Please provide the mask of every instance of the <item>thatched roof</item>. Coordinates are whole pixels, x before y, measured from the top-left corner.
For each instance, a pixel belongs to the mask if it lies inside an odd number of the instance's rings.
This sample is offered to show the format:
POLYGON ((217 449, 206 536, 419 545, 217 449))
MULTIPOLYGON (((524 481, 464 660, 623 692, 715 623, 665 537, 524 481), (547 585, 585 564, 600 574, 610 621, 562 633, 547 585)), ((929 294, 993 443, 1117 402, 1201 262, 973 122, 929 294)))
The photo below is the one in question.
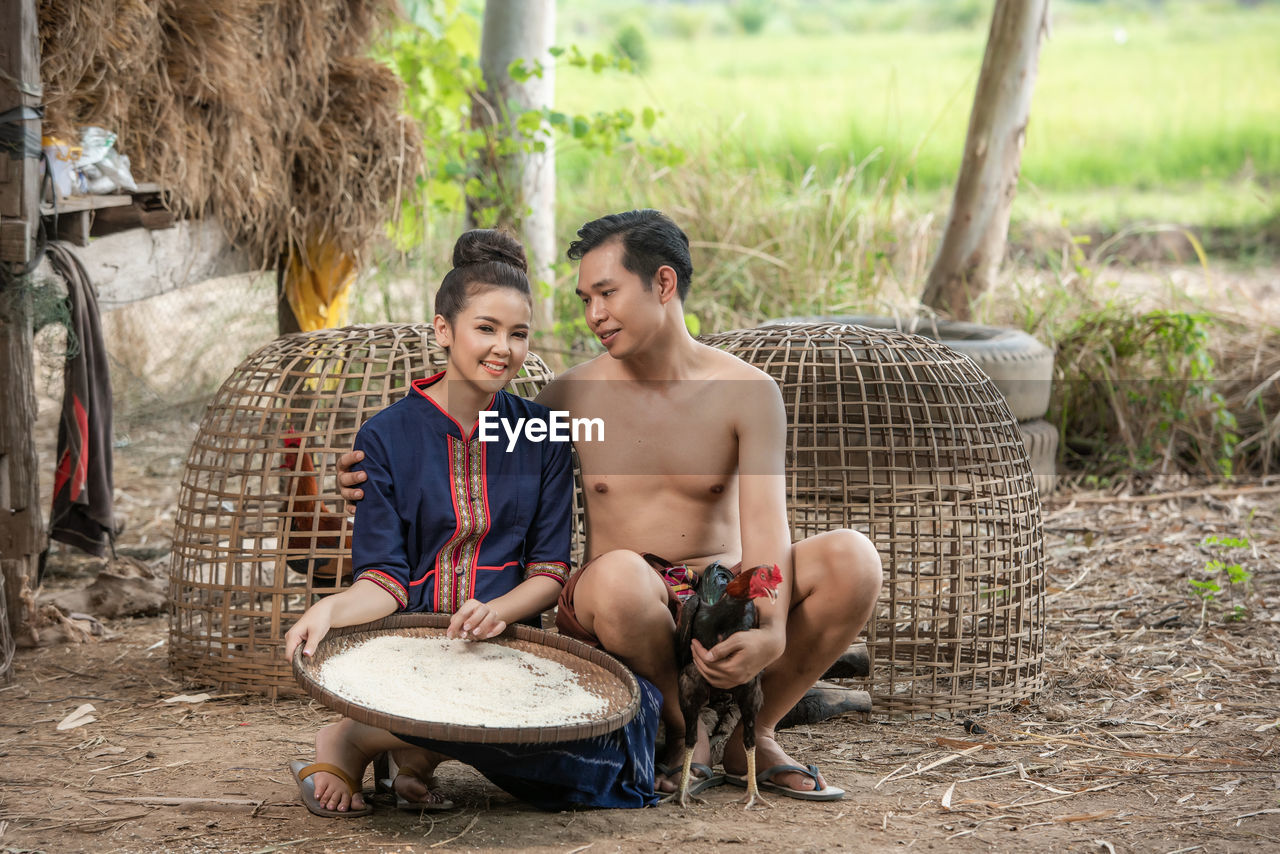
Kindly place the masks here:
POLYGON ((359 253, 377 235, 420 167, 419 135, 413 123, 399 113, 402 85, 390 69, 365 56, 374 31, 394 15, 394 0, 123 0, 41 0, 39 9, 47 133, 74 140, 80 125, 97 125, 116 132, 119 149, 131 158, 135 178, 159 184, 173 193, 175 203, 192 212, 215 216, 260 265, 272 266, 288 245, 301 246, 308 238, 334 241, 342 251, 359 253))

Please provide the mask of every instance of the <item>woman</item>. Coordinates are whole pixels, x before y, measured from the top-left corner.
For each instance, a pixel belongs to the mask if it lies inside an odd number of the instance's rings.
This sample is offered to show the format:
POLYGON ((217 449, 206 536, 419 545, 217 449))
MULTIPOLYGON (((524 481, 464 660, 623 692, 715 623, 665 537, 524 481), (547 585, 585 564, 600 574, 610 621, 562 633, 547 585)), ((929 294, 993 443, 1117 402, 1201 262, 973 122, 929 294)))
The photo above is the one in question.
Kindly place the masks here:
MULTIPOLYGON (((555 603, 568 576, 572 475, 568 443, 519 441, 508 451, 506 442, 480 442, 481 413, 492 409, 500 420, 548 419, 548 409, 502 390, 521 368, 527 355, 532 303, 523 248, 511 236, 489 229, 465 232, 454 247, 453 265, 437 293, 434 332, 448 359, 443 373, 413 382, 409 394, 365 423, 355 441, 368 477, 353 528, 353 586, 310 607, 285 636, 289 657, 300 643, 308 656, 331 627, 363 624, 402 610, 453 613, 447 636, 482 641, 500 634, 510 622, 531 622, 555 603)), ((394 785, 399 800, 417 808, 441 808, 447 802, 431 788, 435 766, 450 755, 468 761, 508 791, 552 809, 567 805, 640 806, 653 802, 652 768, 632 761, 629 741, 647 739, 651 752, 654 723, 643 721, 617 738, 570 744, 599 767, 600 751, 613 752, 604 765, 618 769, 612 780, 571 781, 563 792, 554 777, 576 772, 563 765, 566 745, 557 745, 554 763, 539 756, 538 747, 516 750, 410 740, 349 719, 320 729, 316 739, 316 764, 292 764, 308 809, 323 816, 368 814, 358 787, 367 763, 378 753, 390 752, 399 769, 394 785)))

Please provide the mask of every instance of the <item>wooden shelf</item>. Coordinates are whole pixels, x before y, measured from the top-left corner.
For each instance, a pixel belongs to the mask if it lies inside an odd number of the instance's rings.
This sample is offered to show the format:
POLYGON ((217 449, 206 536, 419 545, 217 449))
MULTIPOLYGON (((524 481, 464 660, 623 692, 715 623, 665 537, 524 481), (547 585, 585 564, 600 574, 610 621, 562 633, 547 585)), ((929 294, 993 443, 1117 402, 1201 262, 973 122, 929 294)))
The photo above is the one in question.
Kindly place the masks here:
POLYGON ((51 203, 41 202, 40 209, 42 216, 53 216, 107 208, 133 205, 135 196, 159 192, 159 185, 148 183, 139 183, 137 193, 116 193, 104 195, 78 195, 59 200, 56 207, 51 203))

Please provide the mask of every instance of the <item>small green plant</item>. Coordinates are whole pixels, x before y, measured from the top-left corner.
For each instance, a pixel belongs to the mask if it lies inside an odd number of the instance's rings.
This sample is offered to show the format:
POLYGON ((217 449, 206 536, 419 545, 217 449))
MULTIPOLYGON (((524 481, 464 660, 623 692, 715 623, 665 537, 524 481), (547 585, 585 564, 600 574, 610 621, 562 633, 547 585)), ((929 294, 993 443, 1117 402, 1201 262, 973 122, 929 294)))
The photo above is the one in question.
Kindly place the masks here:
POLYGON ((729 8, 730 15, 740 30, 747 35, 757 35, 763 30, 770 17, 771 5, 767 0, 740 0, 729 8))
POLYGON ((1226 616, 1227 621, 1243 621, 1249 616, 1246 602, 1252 591, 1252 575, 1235 556, 1238 551, 1252 548, 1248 536, 1234 537, 1213 535, 1206 538, 1203 545, 1213 556, 1207 560, 1201 570, 1201 577, 1192 577, 1188 581, 1193 593, 1202 602, 1201 625, 1205 623, 1210 607, 1230 609, 1226 616))
POLYGON ((1057 304, 1046 305, 1040 313, 1044 333, 1055 342, 1057 371, 1052 408, 1064 437, 1064 455, 1098 475, 1164 473, 1182 468, 1229 479, 1233 474, 1240 437, 1237 419, 1219 390, 1211 333, 1216 327, 1220 335, 1226 324, 1208 312, 1187 305, 1186 309, 1149 309, 1136 296, 1122 292, 1117 284, 1100 282, 1081 248, 1089 239, 1076 237, 1056 272, 1062 284, 1057 304))
POLYGON ((651 58, 647 39, 643 30, 633 22, 629 22, 621 27, 613 39, 613 49, 616 57, 625 58, 640 72, 648 70, 651 58))

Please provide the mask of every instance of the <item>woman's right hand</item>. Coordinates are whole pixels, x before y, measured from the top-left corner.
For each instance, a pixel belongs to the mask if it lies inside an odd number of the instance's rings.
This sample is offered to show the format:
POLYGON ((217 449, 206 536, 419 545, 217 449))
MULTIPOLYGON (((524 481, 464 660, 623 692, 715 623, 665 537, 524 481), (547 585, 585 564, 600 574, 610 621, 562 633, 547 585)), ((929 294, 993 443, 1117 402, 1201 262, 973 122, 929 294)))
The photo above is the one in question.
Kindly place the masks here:
POLYGON ((363 451, 355 450, 341 455, 337 461, 337 479, 339 490, 346 502, 345 511, 348 515, 353 515, 355 511, 355 503, 364 497, 363 490, 356 487, 368 478, 364 471, 351 471, 352 467, 364 459, 363 451))
POLYGON ((487 604, 474 599, 468 599, 454 614, 446 631, 446 637, 453 639, 485 640, 496 636, 506 628, 507 622, 487 604))
POLYGON ((296 649, 300 644, 304 644, 303 654, 309 656, 313 654, 318 644, 331 628, 332 616, 328 598, 309 608, 285 635, 286 643, 286 657, 291 662, 296 649))

